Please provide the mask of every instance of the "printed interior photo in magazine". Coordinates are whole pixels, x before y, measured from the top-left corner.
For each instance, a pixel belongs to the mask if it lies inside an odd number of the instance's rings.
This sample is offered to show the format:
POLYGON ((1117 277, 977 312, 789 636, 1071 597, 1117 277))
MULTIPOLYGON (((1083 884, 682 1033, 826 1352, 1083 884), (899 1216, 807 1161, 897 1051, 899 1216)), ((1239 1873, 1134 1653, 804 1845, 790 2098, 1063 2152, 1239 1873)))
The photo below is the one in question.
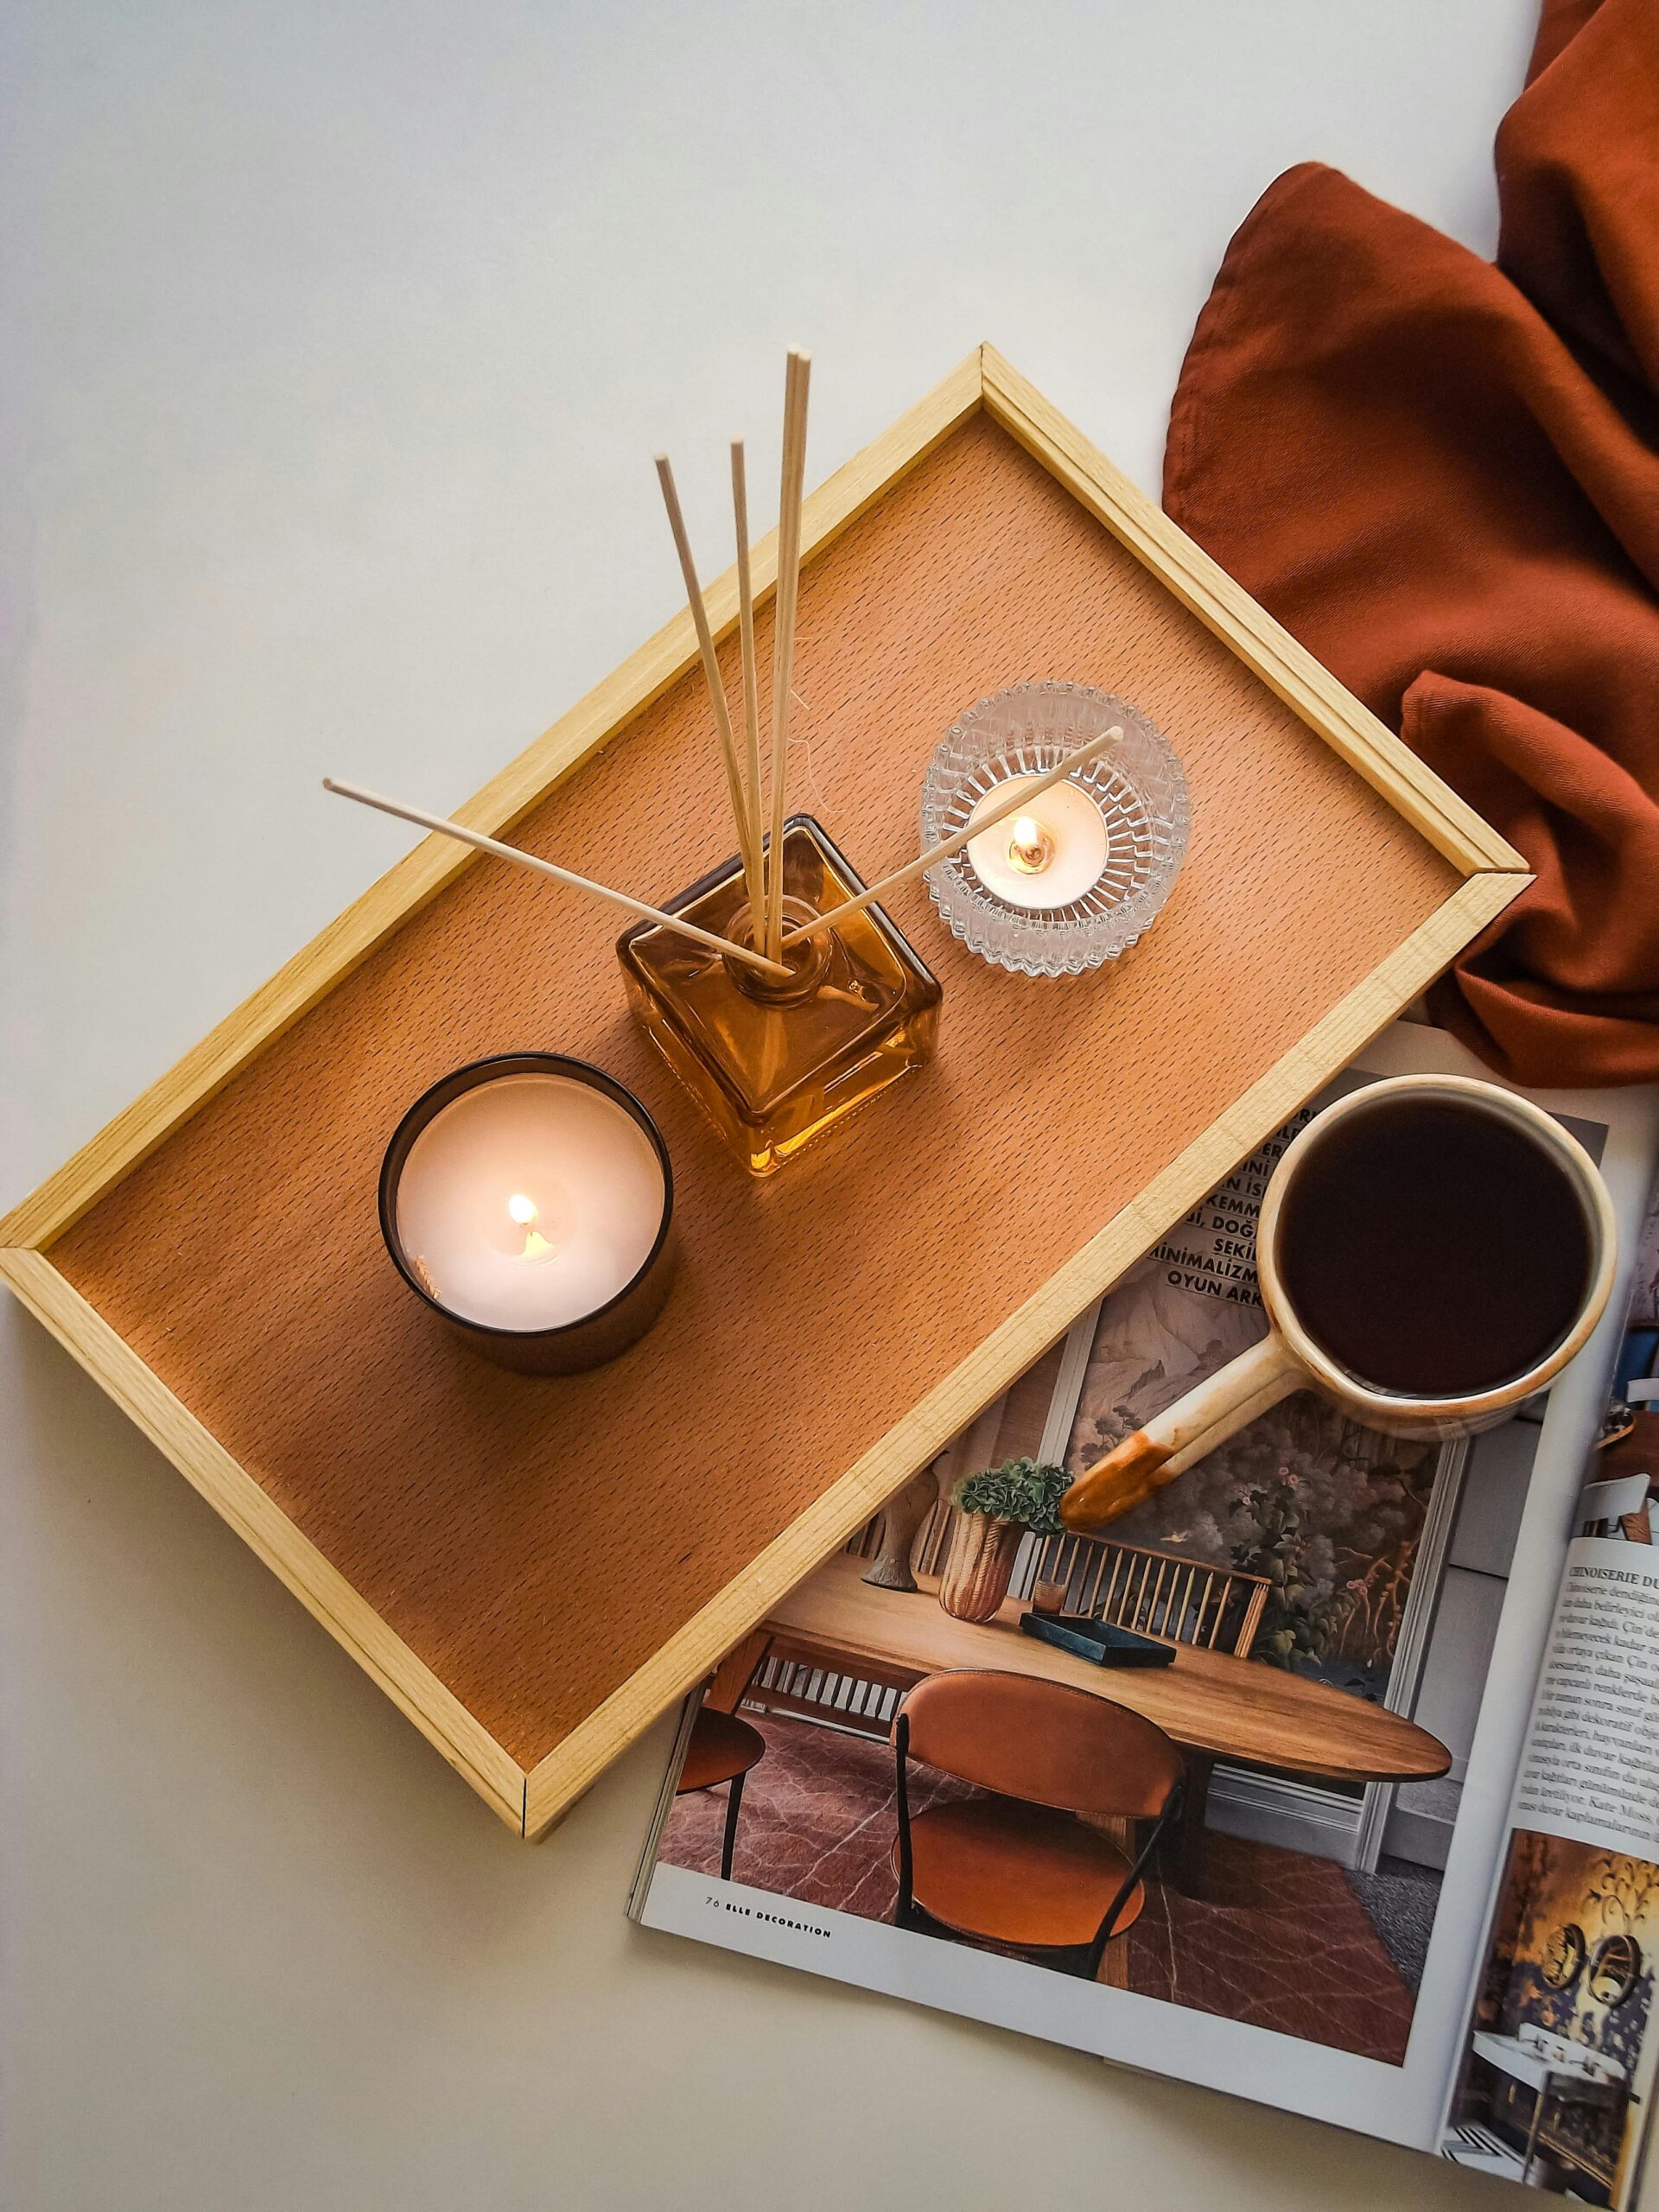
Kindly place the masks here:
POLYGON ((1471 2006, 1443 2146, 1453 2160, 1594 2205, 1624 2206, 1634 2202, 1659 2050, 1653 2015, 1655 1967, 1659 1960, 1659 1553, 1654 1547, 1659 1482, 1659 1205, 1650 1206, 1637 1256, 1624 1336, 1601 1433, 1592 1452, 1520 1769, 1484 1959, 1471 2006))
MULTIPOLYGON (((697 1711, 689 1709, 630 1910, 644 1923, 1435 2149, 1460 2057, 1528 1712, 1620 1326, 1613 1313, 1549 1390, 1481 1436, 1433 1445, 1372 1433, 1312 1392, 1285 1399, 1096 1538, 1064 1533, 1052 1509, 1063 1481, 1266 1331, 1251 1259, 1256 1207, 1276 1157, 1319 1099, 1166 1236, 1050 1353, 727 1658, 697 1711)), ((1544 1100, 1600 1163, 1631 1246, 1656 1169, 1654 1103, 1565 1093, 1544 1100)), ((1324 1098, 1399 1072, 1478 1071, 1441 1032, 1396 1024, 1324 1098)))

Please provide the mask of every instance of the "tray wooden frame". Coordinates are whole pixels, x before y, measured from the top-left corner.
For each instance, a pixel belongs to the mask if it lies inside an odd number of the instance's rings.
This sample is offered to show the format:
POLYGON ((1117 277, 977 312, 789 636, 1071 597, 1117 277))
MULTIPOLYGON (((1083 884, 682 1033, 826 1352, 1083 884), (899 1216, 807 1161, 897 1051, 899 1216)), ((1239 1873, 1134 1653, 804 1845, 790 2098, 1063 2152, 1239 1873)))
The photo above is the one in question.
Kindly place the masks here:
MULTIPOLYGON (((0 1277, 517 1834, 539 1838, 625 1746, 757 1624, 791 1587, 1058 1337, 1116 1276, 1428 983, 1530 880, 1524 859, 1402 744, 987 344, 823 484, 805 504, 802 557, 810 561, 970 416, 982 410, 1014 438, 1321 739, 1414 827, 1464 880, 1445 903, 1016 1312, 555 1749, 527 1770, 505 1751, 51 1262, 50 1247, 88 1210, 477 856, 444 838, 424 840, 0 1223, 0 1277)), ((458 810, 460 819, 493 835, 510 830, 579 761, 616 738, 697 658, 690 613, 679 613, 458 810)), ((735 569, 708 588, 708 613, 718 639, 736 626, 735 569)), ((754 549, 756 596, 775 585, 775 532, 754 549)))

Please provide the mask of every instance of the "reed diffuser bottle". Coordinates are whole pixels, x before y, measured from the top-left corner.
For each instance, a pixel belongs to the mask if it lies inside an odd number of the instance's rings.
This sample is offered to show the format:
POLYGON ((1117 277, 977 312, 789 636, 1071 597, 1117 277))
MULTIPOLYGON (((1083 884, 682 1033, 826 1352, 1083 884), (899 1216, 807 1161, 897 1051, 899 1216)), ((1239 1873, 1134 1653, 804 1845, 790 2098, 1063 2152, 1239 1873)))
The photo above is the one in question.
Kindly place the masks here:
MULTIPOLYGON (((880 906, 869 904, 814 934, 784 939, 775 957, 785 974, 770 973, 647 922, 625 932, 617 944, 629 1001, 637 1020, 731 1151, 756 1176, 770 1175, 816 1136, 930 1058, 935 1042, 941 990, 934 977, 880 906)), ((785 931, 802 929, 857 898, 864 887, 819 823, 800 814, 785 822, 782 842, 781 918, 785 931)), ((735 857, 669 903, 667 910, 741 945, 757 942, 741 863, 735 857)))
POLYGON ((785 779, 800 560, 809 360, 792 350, 785 380, 772 671, 769 787, 762 792, 758 677, 743 445, 731 449, 743 692, 743 747, 740 749, 671 472, 664 455, 657 463, 723 755, 739 844, 739 854, 670 901, 660 918, 626 931, 617 944, 629 1001, 639 1022, 732 1152, 753 1175, 770 1175, 817 1135, 931 1057, 941 988, 812 817, 785 817, 785 779))

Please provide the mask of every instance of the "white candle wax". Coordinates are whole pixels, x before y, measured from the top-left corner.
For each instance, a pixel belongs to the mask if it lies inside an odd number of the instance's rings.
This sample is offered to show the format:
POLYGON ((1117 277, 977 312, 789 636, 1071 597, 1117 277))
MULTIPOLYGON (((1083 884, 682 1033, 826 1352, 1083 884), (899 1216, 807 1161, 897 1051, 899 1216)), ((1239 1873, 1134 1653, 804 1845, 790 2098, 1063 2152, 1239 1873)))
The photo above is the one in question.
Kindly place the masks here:
POLYGON ((550 1329, 583 1319, 621 1292, 645 1265, 662 1225, 666 1189, 658 1154, 638 1122, 614 1100, 582 1082, 552 1073, 522 1072, 501 1076, 464 1092, 441 1110, 415 1140, 403 1165, 396 1199, 397 1231, 404 1253, 431 1295, 452 1313, 485 1326, 525 1332, 550 1329))
MULTIPOLYGON (((1067 779, 1033 797, 1029 814, 1014 813, 969 842, 965 849, 984 887, 1009 904, 1030 912, 1059 909, 1084 896, 1098 880, 1108 861, 1109 841, 1104 817, 1086 791, 1067 779)), ((1036 773, 1009 778, 995 785, 975 805, 968 826, 1004 803, 1020 786, 1040 782, 1036 773)))

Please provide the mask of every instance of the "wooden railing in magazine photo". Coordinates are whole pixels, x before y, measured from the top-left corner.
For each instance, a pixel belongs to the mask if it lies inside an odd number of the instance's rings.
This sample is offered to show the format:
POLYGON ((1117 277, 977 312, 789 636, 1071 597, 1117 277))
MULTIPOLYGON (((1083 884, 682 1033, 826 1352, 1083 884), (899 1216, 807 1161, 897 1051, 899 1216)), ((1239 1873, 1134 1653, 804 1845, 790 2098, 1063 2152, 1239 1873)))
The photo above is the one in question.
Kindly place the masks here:
MULTIPOLYGON (((1028 1595, 1037 1580, 1065 1585, 1066 1609, 1162 1640, 1249 1656, 1265 1608, 1268 1581, 1260 1574, 1208 1565, 1166 1550, 1063 1533, 1030 1544, 1014 1579, 1015 1595, 1028 1595)), ((765 1661, 748 1692, 748 1700, 774 1711, 799 1713, 873 1736, 886 1737, 910 1676, 883 1680, 875 1668, 855 1678, 814 1665, 798 1652, 765 1661)), ((927 1576, 942 1572, 956 1510, 942 1499, 918 1534, 911 1556, 915 1572, 927 1576)), ((881 1516, 876 1515, 843 1548, 854 1556, 874 1558, 880 1547, 881 1516)))

